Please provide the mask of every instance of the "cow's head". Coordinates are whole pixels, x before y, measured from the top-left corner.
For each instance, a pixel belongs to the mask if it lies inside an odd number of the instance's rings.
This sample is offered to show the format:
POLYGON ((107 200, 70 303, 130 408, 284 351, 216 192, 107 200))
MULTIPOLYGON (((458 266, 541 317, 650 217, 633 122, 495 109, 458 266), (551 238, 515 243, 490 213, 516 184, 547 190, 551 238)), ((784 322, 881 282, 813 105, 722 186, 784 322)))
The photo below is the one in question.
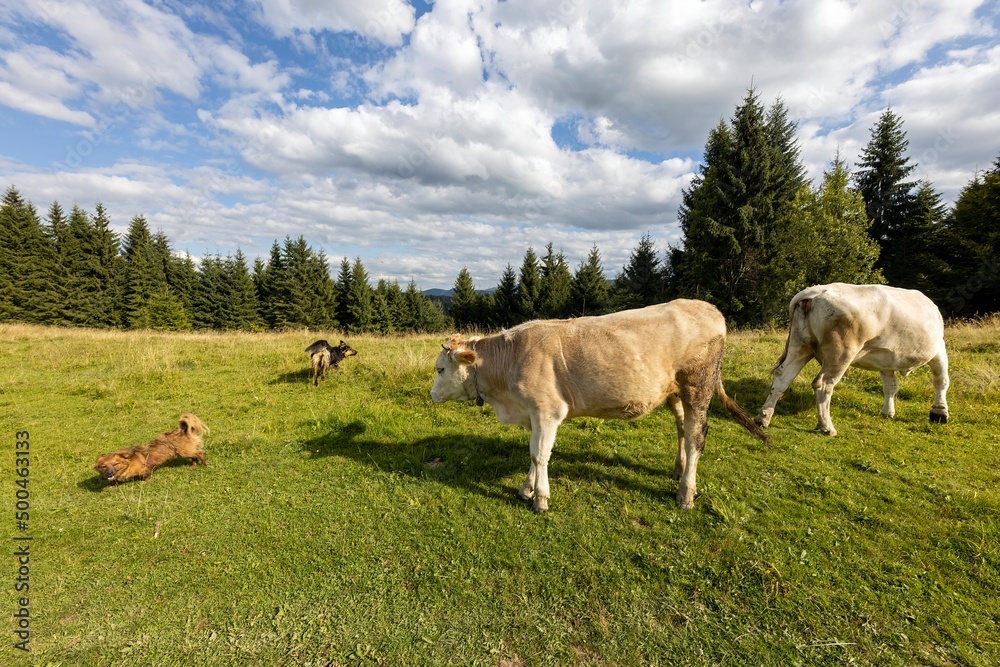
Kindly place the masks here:
POLYGON ((469 346, 470 342, 456 334, 447 338, 436 361, 436 376, 431 392, 431 400, 436 403, 452 400, 471 400, 477 397, 475 385, 474 369, 477 359, 477 352, 469 346))

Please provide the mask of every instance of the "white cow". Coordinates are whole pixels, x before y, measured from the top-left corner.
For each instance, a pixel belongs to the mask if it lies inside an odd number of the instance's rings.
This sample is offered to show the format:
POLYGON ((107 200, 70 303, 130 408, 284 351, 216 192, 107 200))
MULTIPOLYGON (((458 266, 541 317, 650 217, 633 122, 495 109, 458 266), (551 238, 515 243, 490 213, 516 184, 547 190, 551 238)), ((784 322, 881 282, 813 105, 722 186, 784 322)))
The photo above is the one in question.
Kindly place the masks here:
POLYGON ((696 471, 708 428, 707 413, 713 394, 718 393, 731 415, 754 435, 766 439, 749 414, 727 396, 723 387, 721 371, 726 332, 724 319, 715 307, 702 301, 680 300, 607 315, 564 320, 531 321, 489 337, 466 339, 456 334, 447 339, 436 362, 437 375, 430 395, 434 402, 475 399, 491 404, 499 421, 530 429, 530 469, 518 497, 524 500, 534 498, 534 511, 547 511, 550 493, 547 469, 558 427, 565 419, 580 416, 631 419, 637 418, 666 402, 677 417, 678 445, 673 477, 679 480, 677 503, 683 509, 692 508, 696 491, 696 471))
POLYGON ((837 434, 830 417, 830 403, 834 388, 851 365, 880 372, 883 384, 884 402, 881 415, 890 418, 895 416, 894 398, 899 388, 896 372, 906 375, 920 366, 930 365, 936 395, 930 413, 930 422, 945 423, 949 417, 946 394, 949 385, 948 364, 942 316, 934 303, 919 291, 879 285, 856 285, 835 283, 810 287, 796 294, 790 302, 790 328, 785 350, 776 367, 770 393, 755 420, 764 427, 768 426, 779 398, 809 360, 815 357, 822 367, 813 382, 819 417, 817 429, 832 436, 837 434))

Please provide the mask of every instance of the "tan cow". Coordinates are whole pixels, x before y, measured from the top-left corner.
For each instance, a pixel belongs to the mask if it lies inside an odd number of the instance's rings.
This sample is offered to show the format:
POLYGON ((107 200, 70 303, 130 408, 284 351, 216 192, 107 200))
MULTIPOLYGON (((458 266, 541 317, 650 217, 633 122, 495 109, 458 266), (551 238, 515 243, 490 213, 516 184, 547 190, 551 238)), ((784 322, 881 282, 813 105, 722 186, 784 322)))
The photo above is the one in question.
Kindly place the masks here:
POLYGON ((822 367, 812 383, 819 413, 817 429, 832 436, 837 434, 830 416, 830 404, 834 388, 851 365, 880 372, 883 384, 884 402, 881 414, 889 419, 895 416, 894 398, 899 388, 896 372, 906 375, 920 366, 930 365, 935 396, 930 413, 930 422, 945 423, 949 417, 946 394, 949 385, 948 358, 945 346, 943 319, 937 306, 921 292, 880 285, 856 285, 835 283, 807 288, 794 296, 790 303, 790 327, 785 350, 778 361, 770 393, 755 420, 764 427, 768 426, 779 398, 809 360, 815 357, 822 367))
POLYGON ((491 404, 499 421, 530 429, 530 469, 518 496, 523 500, 534 498, 534 511, 547 511, 550 495, 547 468, 558 427, 565 419, 581 416, 628 419, 639 418, 666 401, 677 418, 678 448, 672 477, 679 480, 677 503, 683 509, 692 508, 696 491, 696 471, 708 428, 707 413, 713 394, 718 393, 730 414, 744 427, 762 440, 767 439, 748 414, 724 393, 721 371, 726 332, 724 319, 715 307, 702 301, 678 300, 641 309, 575 319, 531 321, 489 337, 466 339, 456 334, 447 339, 436 362, 437 376, 430 394, 433 402, 473 399, 491 404))

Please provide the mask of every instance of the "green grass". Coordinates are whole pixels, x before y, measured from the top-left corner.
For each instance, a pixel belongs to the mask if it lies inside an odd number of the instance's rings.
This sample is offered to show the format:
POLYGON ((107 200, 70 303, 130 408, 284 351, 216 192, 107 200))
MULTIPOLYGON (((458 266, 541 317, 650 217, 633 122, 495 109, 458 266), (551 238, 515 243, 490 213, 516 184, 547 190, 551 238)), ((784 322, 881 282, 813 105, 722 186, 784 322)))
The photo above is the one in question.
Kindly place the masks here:
MULTIPOLYGON (((924 368, 903 380, 895 421, 879 418, 882 399, 878 375, 854 369, 832 399, 838 438, 818 435, 808 367, 779 404, 766 448, 714 408, 694 510, 682 513, 674 504, 674 425, 666 410, 632 423, 579 418, 562 425, 550 468, 552 511, 539 516, 513 497, 528 470, 527 432, 499 424, 488 406, 428 401, 439 337, 350 339, 359 354, 313 389, 304 351, 312 334, 210 335, 102 332, 0 325, 0 424, 7 462, 0 472, 3 499, 0 614, 7 618, 0 664, 129 665, 993 665, 1000 663, 1000 319, 949 328, 952 374, 950 424, 929 425, 930 373, 924 368), (209 467, 165 466, 144 482, 105 487, 92 469, 98 454, 147 441, 190 410, 213 429, 205 439, 209 467), (31 431, 31 653, 14 650, 15 575, 14 468, 14 433, 31 431)), ((729 393, 752 412, 763 402, 785 334, 769 331, 731 334, 724 371, 729 393)))

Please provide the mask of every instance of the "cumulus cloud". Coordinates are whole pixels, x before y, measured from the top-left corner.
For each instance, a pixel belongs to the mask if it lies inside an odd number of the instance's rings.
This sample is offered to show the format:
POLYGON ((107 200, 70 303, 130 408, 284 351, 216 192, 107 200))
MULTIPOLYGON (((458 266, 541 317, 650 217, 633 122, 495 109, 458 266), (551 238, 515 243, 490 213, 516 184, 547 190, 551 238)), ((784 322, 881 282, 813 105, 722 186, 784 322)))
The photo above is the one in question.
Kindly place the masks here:
POLYGON ((264 256, 274 238, 303 235, 333 258, 361 256, 373 278, 416 279, 422 287, 448 287, 464 265, 482 288, 494 283, 508 262, 518 265, 528 245, 540 251, 550 241, 576 266, 596 243, 610 272, 622 267, 641 235, 649 232, 661 250, 680 241, 676 217, 683 190, 690 183, 710 128, 731 114, 752 85, 767 104, 780 96, 798 127, 807 174, 818 178, 837 152, 854 162, 880 113, 889 105, 903 118, 919 173, 952 199, 973 173, 994 160, 1000 128, 1000 48, 995 18, 982 0, 929 0, 868 3, 828 0, 805 3, 727 0, 693 2, 566 0, 437 0, 418 12, 405 1, 259 0, 248 19, 219 6, 211 10, 124 0, 95 4, 76 0, 30 0, 0 11, 0 104, 92 135, 115 117, 122 134, 102 162, 95 156, 51 173, 21 154, 0 157, 0 173, 34 199, 108 204, 123 227, 131 215, 143 212, 181 248, 200 253, 243 251, 264 256))
POLYGON ((259 0, 259 5, 262 22, 269 26, 277 35, 285 37, 300 33, 312 33, 327 30, 335 32, 355 32, 388 45, 397 46, 402 43, 403 36, 409 33, 414 23, 414 10, 410 4, 402 0, 367 0, 361 3, 354 0, 259 0))

